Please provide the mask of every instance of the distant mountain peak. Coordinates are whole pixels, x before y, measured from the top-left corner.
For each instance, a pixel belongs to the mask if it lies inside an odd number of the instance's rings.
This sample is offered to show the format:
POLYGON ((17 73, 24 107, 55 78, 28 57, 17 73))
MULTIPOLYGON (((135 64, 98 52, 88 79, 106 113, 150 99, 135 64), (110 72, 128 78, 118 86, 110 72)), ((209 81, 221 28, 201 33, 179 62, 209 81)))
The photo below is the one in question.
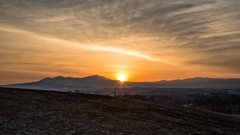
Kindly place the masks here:
POLYGON ((90 76, 88 76, 81 79, 99 79, 108 80, 112 80, 103 76, 97 75, 98 74, 90 76))
POLYGON ((51 77, 47 77, 39 81, 46 81, 61 80, 70 80, 68 79, 72 80, 75 79, 80 80, 78 79, 89 80, 112 80, 103 76, 101 76, 97 74, 95 75, 93 75, 81 78, 66 77, 61 76, 51 77))
POLYGON ((53 78, 49 77, 44 78, 41 80, 40 81, 53 80, 60 79, 64 79, 66 77, 61 76, 57 76, 55 77, 51 77, 53 78))
POLYGON ((93 75, 87 77, 104 77, 97 74, 93 75))

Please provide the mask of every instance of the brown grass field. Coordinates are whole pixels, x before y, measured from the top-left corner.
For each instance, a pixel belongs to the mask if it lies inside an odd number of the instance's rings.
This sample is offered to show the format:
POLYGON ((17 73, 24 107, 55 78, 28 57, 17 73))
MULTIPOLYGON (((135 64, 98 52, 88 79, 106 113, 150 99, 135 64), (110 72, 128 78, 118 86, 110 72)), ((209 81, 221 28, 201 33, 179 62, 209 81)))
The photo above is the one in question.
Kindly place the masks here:
POLYGON ((67 135, 88 134, 92 135, 110 134, 123 135, 127 134, 132 135, 193 135, 197 134, 210 135, 240 135, 240 117, 236 116, 189 108, 185 108, 180 106, 168 105, 124 97, 115 97, 83 94, 67 93, 33 90, 25 90, 4 88, 0 88, 0 134, 27 135, 41 135, 45 134, 52 135, 59 134, 67 135))

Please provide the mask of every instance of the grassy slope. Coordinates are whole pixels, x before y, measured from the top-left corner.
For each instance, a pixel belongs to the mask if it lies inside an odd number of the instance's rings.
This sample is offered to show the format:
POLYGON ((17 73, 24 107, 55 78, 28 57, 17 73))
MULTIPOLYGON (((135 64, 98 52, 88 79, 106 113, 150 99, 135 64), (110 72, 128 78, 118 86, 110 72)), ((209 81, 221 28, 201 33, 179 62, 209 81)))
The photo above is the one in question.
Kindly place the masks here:
POLYGON ((174 134, 215 134, 240 134, 240 118, 237 116, 233 116, 206 111, 167 105, 137 100, 121 97, 112 97, 64 93, 40 91, 21 90, 13 89, 0 88, 0 134, 97 134, 174 134))

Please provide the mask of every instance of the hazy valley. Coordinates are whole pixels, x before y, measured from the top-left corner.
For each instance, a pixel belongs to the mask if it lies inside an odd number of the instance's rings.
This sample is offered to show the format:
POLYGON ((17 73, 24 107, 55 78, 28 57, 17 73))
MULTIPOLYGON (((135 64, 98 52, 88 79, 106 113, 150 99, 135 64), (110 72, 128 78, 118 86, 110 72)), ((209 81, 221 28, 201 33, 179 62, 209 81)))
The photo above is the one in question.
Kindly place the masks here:
POLYGON ((42 90, 63 92, 70 93, 80 93, 98 95, 116 96, 133 95, 131 96, 138 95, 141 99, 154 101, 156 102, 165 103, 194 108, 230 114, 240 114, 240 79, 201 78, 192 78, 180 80, 165 81, 147 82, 121 82, 117 80, 112 80, 108 78, 102 76, 96 75, 81 78, 63 77, 45 78, 37 82, 18 84, 6 85, 3 87, 42 90))

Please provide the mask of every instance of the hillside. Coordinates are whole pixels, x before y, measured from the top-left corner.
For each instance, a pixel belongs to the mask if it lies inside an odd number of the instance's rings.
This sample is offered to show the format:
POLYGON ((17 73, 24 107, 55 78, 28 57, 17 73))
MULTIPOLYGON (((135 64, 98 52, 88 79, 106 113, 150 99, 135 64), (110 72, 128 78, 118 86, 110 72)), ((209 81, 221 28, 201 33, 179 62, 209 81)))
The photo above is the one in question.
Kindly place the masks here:
POLYGON ((7 88, 0 88, 0 134, 83 134, 144 134, 156 134, 173 135, 177 134, 181 135, 192 134, 210 134, 214 135, 221 134, 236 135, 240 134, 240 117, 236 116, 223 114, 200 110, 193 109, 170 105, 165 105, 160 103, 156 103, 124 97, 114 97, 93 95, 55 92, 47 91, 11 89, 7 88))

